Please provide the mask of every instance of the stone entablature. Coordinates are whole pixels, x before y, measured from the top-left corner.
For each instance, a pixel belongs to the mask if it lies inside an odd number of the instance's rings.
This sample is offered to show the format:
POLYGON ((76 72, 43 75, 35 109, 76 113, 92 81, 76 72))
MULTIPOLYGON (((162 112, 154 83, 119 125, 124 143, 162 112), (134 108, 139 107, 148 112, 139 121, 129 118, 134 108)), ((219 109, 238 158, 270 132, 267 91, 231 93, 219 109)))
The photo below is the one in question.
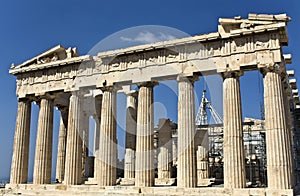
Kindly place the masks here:
POLYGON ((42 54, 32 59, 10 69, 10 73, 17 76, 17 97, 26 97, 26 95, 38 95, 48 92, 55 92, 59 91, 70 92, 80 87, 88 87, 93 86, 99 88, 105 85, 111 85, 118 84, 125 85, 147 81, 176 79, 177 75, 191 76, 196 74, 207 75, 236 70, 252 70, 282 62, 281 46, 287 45, 286 25, 290 18, 285 15, 257 15, 249 14, 249 19, 242 19, 238 17, 231 19, 219 19, 220 24, 218 28, 218 32, 161 42, 102 52, 95 56, 86 55, 78 57, 76 49, 65 49, 61 46, 57 46, 42 54), (85 81, 80 81, 83 76, 85 81))

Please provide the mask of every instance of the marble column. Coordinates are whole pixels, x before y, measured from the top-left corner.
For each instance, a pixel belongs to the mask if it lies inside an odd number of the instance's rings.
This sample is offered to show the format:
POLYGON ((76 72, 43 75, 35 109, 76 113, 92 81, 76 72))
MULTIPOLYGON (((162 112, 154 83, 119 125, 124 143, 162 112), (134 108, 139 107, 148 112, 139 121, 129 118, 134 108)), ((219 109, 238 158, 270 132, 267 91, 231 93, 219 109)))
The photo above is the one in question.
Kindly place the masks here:
POLYGON ((80 120, 81 125, 80 126, 82 129, 82 175, 83 181, 87 179, 88 178, 89 170, 88 157, 89 159, 89 117, 87 113, 82 111, 81 113, 80 120))
POLYGON ((127 99, 126 120, 126 131, 125 148, 124 174, 124 178, 134 178, 135 176, 135 160, 136 140, 137 112, 137 92, 136 91, 125 94, 127 95, 127 99))
POLYGON ((95 112, 96 112, 93 117, 95 121, 95 125, 94 140, 94 152, 98 151, 99 149, 100 130, 101 117, 102 103, 102 95, 99 95, 95 97, 95 112))
POLYGON ((135 150, 134 150, 130 148, 126 148, 125 150, 124 165, 125 163, 124 168, 124 178, 127 179, 131 179, 135 177, 135 150))
POLYGON ((60 113, 61 111, 60 122, 59 132, 58 147, 57 155, 56 170, 56 180, 59 182, 64 182, 65 166, 66 151, 67 133, 68 115, 68 107, 59 107, 60 113))
POLYGON ((198 79, 195 77, 186 77, 180 76, 177 78, 178 84, 178 146, 177 153, 178 151, 177 174, 177 187, 187 188, 196 187, 196 163, 195 156, 196 156, 194 140, 195 134, 195 115, 194 92, 194 82, 198 79))
POLYGON ((239 77, 243 74, 240 72, 224 72, 223 75, 223 121, 224 155, 224 188, 232 189, 235 188, 244 188, 246 185, 245 160, 243 141, 242 113, 241 105, 240 86, 239 77))
POLYGON ((160 119, 159 121, 158 134, 158 178, 161 179, 166 179, 171 178, 171 174, 172 150, 172 134, 171 121, 168 119, 160 119))
POLYGON ((197 153, 196 152, 197 156, 197 176, 198 184, 200 184, 200 182, 198 182, 202 179, 206 179, 209 178, 209 174, 208 157, 208 153, 206 149, 202 146, 198 146, 197 153))
POLYGON ((81 96, 79 92, 73 92, 70 98, 69 111, 68 119, 67 140, 66 156, 65 167, 65 174, 64 181, 66 185, 77 185, 82 183, 82 129, 80 125, 81 107, 81 101, 80 103, 81 96))
POLYGON ((18 110, 17 115, 15 132, 14 141, 14 146, 11 166, 10 183, 11 184, 20 184, 27 183, 28 175, 28 165, 29 147, 30 129, 31 107, 31 101, 25 98, 26 99, 19 99, 18 102, 18 110))
POLYGON ((96 113, 94 116, 95 123, 94 140, 94 175, 94 179, 97 179, 98 170, 99 150, 100 132, 101 115, 102 101, 102 95, 98 95, 100 96, 95 97, 95 105, 96 113))
POLYGON ((99 145, 99 158, 98 163, 99 165, 97 177, 98 185, 103 186, 111 186, 116 184, 116 167, 117 151, 116 128, 116 90, 112 87, 105 87, 101 89, 103 92, 101 118, 100 138, 99 145))
POLYGON ((294 164, 293 149, 294 148, 293 141, 293 126, 291 110, 290 102, 290 98, 291 94, 288 90, 289 89, 288 86, 286 75, 286 70, 284 70, 282 76, 282 87, 283 95, 284 101, 283 99, 284 104, 286 121, 286 125, 287 133, 286 131, 287 137, 287 143, 291 145, 289 147, 288 145, 288 150, 289 154, 287 155, 288 157, 290 169, 289 171, 291 172, 291 187, 293 188, 295 184, 294 168, 294 164))
POLYGON ((280 74, 282 66, 276 64, 268 69, 262 69, 264 77, 263 81, 264 83, 264 93, 265 115, 266 144, 267 158, 267 166, 268 188, 285 189, 291 188, 291 168, 289 158, 290 145, 287 132, 288 132, 286 124, 287 124, 285 108, 284 107, 284 100, 281 79, 280 74))
POLYGON ((137 126, 136 149, 136 159, 135 166, 136 164, 135 181, 135 186, 140 187, 149 187, 154 185, 154 146, 153 142, 154 126, 153 118, 154 114, 153 105, 153 87, 158 84, 155 82, 147 82, 139 84, 138 102, 137 117, 137 126))
POLYGON ((36 146, 34 165, 33 184, 50 184, 51 182, 52 155, 53 130, 53 101, 51 98, 44 96, 46 97, 41 97, 40 104, 40 109, 39 113, 37 133, 36 146))

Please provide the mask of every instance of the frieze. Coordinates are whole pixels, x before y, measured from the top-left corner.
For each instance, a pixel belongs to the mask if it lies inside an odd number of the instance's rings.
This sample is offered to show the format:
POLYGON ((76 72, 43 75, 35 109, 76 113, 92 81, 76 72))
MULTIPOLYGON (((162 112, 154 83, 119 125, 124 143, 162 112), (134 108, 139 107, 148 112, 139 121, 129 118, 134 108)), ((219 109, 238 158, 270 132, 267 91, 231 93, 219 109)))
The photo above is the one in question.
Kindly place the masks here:
POLYGON ((283 22, 278 23, 270 21, 262 25, 258 23, 253 24, 247 21, 238 22, 241 20, 229 19, 231 20, 221 20, 221 26, 224 25, 224 29, 220 28, 218 32, 162 42, 110 51, 100 53, 96 56, 92 57, 87 55, 78 57, 77 50, 70 48, 66 49, 61 46, 57 46, 42 54, 20 65, 11 67, 10 73, 17 75, 17 94, 21 96, 38 93, 46 91, 58 91, 56 90, 70 91, 74 86, 74 80, 78 77, 81 82, 85 76, 92 76, 86 78, 88 86, 93 84, 100 88, 105 82, 111 85, 119 83, 127 84, 146 81, 169 79, 179 74, 190 76, 196 73, 210 74, 218 72, 245 70, 251 70, 274 64, 282 61, 281 46, 287 44, 287 36, 285 26, 283 22), (231 29, 231 22, 238 24, 231 29), (263 28, 267 30, 262 31, 263 28))

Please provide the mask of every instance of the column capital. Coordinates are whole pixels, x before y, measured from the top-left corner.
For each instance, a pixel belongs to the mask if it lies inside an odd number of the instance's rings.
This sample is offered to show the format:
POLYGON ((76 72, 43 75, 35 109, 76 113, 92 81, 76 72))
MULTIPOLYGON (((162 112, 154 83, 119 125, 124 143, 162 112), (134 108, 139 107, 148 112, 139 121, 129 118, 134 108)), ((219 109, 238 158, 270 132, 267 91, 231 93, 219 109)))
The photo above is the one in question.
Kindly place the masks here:
POLYGON ((57 97, 55 95, 48 93, 43 93, 45 94, 38 95, 38 99, 44 99, 53 100, 57 97))
POLYGON ((137 98, 138 96, 138 91, 132 90, 128 92, 125 92, 126 97, 127 96, 131 96, 137 98))
POLYGON ((20 97, 22 98, 18 98, 18 102, 31 102, 34 100, 32 98, 28 97, 20 97))
POLYGON ((221 74, 223 79, 230 78, 238 78, 244 74, 243 71, 239 70, 235 70, 237 71, 230 71, 222 72, 221 74))
POLYGON ((100 90, 103 92, 108 91, 113 92, 111 91, 116 91, 120 89, 118 86, 103 86, 105 87, 100 87, 100 90))
POLYGON ((146 81, 148 82, 143 82, 137 83, 137 85, 139 88, 142 87, 153 87, 157 85, 159 85, 159 83, 155 81, 146 81))
POLYGON ((46 93, 45 94, 37 96, 38 97, 34 97, 36 98, 34 99, 37 105, 40 106, 41 104, 41 100, 43 99, 48 100, 53 104, 55 97, 56 96, 46 93))
POLYGON ((261 73, 265 76, 268 72, 273 72, 281 75, 282 76, 284 72, 285 74, 285 65, 282 63, 276 63, 270 66, 266 66, 262 68, 259 69, 261 73))
POLYGON ((194 83, 194 82, 199 80, 199 76, 195 75, 191 76, 178 75, 176 80, 178 81, 176 82, 180 82, 184 81, 194 83))
POLYGON ((89 90, 87 89, 79 89, 81 90, 76 90, 71 92, 71 96, 75 95, 81 97, 85 96, 84 95, 89 93, 89 90))

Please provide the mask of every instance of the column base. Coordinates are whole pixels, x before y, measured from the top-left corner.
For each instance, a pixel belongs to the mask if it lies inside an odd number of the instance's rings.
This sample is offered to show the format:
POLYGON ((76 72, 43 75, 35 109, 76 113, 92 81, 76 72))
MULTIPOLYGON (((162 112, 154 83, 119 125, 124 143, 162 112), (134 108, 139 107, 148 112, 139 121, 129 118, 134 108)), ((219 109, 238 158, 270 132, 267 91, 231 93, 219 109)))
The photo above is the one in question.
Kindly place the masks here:
POLYGON ((120 185, 133 186, 134 186, 135 182, 135 178, 122 178, 120 184, 120 185))
POLYGON ((155 185, 158 186, 170 186, 175 185, 176 181, 176 179, 174 178, 155 178, 155 185))
POLYGON ((213 185, 211 184, 214 184, 215 179, 213 178, 207 178, 205 179, 198 179, 197 182, 197 186, 200 187, 208 187, 213 185))

